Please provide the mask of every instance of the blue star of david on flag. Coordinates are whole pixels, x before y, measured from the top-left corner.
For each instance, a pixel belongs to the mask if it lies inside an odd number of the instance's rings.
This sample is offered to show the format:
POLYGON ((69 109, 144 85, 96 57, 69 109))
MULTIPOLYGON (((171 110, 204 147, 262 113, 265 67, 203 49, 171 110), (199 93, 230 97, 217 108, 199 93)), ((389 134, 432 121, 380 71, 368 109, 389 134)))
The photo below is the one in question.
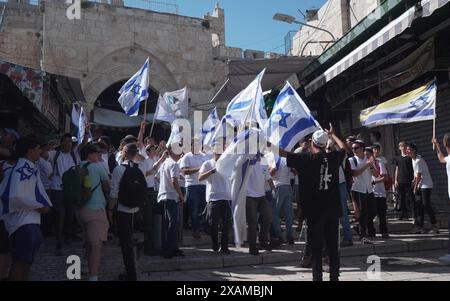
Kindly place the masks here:
POLYGON ((36 174, 38 172, 27 163, 25 163, 22 167, 18 168, 17 168, 16 172, 20 174, 20 181, 30 180, 32 176, 36 174))
POLYGON ((320 127, 318 123, 312 115, 309 109, 298 94, 288 82, 281 91, 274 105, 273 111, 266 125, 265 129, 267 140, 273 144, 285 150, 291 151, 295 145, 297 143, 306 136, 320 129, 320 127))
POLYGON ((149 67, 149 59, 147 59, 145 63, 139 71, 131 78, 124 85, 119 91, 120 97, 118 100, 122 107, 125 113, 129 116, 138 116, 140 104, 143 101, 147 99, 149 95, 148 91, 149 83, 148 73, 149 67))
MULTIPOLYGON (((293 114, 289 113, 284 112, 281 108, 276 111, 275 115, 277 115, 281 116, 281 118, 278 122, 280 127, 288 128, 287 119, 293 114)), ((271 121, 272 122, 273 122, 272 118, 271 121)))

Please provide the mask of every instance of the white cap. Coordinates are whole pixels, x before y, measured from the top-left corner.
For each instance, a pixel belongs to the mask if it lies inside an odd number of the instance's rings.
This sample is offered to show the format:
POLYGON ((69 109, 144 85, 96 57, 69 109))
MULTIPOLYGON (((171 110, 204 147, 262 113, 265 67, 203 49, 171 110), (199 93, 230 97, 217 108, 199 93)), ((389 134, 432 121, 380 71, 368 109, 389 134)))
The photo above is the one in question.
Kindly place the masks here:
POLYGON ((321 148, 323 148, 327 145, 329 137, 327 133, 326 132, 322 130, 319 130, 315 132, 312 137, 312 142, 317 146, 321 148))

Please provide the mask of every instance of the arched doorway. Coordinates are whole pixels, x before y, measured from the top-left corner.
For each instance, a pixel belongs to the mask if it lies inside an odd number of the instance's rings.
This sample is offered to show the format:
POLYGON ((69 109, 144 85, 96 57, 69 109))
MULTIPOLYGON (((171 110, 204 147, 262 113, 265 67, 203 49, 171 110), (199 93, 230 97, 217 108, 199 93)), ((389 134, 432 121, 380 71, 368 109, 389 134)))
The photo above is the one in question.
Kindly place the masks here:
MULTIPOLYGON (((115 83, 111 85, 100 94, 95 103, 94 107, 116 112, 124 113, 124 112, 118 100, 120 96, 119 91, 126 82, 126 79, 115 83)), ((133 135, 137 137, 139 130, 139 126, 127 127, 126 128, 122 127, 106 127, 99 125, 97 129, 101 131, 101 135, 105 135, 110 137, 114 145, 118 146, 122 138, 127 135, 133 135)), ((154 127, 152 135, 156 141, 167 140, 170 133, 170 125, 163 123, 156 123, 154 127)), ((147 101, 147 114, 152 115, 155 113, 157 105, 159 94, 157 90, 150 86, 148 90, 149 92, 149 97, 147 101)), ((145 102, 142 102, 140 106, 139 113, 140 116, 144 114, 145 102)), ((145 138, 150 134, 151 124, 149 124, 146 129, 145 138)))

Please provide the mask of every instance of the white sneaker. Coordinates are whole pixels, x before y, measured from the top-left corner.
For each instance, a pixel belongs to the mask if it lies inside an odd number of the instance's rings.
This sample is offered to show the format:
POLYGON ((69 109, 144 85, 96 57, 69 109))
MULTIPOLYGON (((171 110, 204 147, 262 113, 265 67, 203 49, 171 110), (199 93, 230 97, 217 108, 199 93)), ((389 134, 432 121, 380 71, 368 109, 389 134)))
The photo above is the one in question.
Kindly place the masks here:
POLYGON ((448 254, 444 256, 439 258, 439 262, 440 261, 445 264, 450 264, 450 254, 448 254))

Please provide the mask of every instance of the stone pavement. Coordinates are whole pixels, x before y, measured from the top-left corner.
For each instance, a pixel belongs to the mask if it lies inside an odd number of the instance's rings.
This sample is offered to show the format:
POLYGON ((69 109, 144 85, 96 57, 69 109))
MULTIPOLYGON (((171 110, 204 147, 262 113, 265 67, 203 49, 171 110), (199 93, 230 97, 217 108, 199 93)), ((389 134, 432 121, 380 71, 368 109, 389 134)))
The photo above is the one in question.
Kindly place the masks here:
MULTIPOLYGON (((140 280, 153 281, 312 281, 311 270, 299 267, 299 261, 294 261, 278 264, 258 265, 254 265, 243 267, 232 267, 221 269, 213 269, 190 271, 164 272, 159 272, 142 275, 140 280)), ((423 251, 411 253, 401 253, 381 256, 381 272, 379 281, 450 281, 450 266, 442 265, 437 259, 445 253, 441 250, 434 250, 432 251, 423 251)), ((354 257, 344 257, 341 261, 341 281, 373 281, 368 278, 367 271, 369 264, 367 264, 367 256, 358 256, 354 257)), ((328 280, 329 274, 324 272, 324 280, 328 280)))
MULTIPOLYGON (((183 248, 187 257, 180 259, 164 259, 160 257, 139 256, 137 261, 138 279, 146 281, 159 280, 283 280, 309 280, 311 276, 310 270, 299 268, 301 254, 304 248, 304 242, 297 242, 295 246, 284 245, 279 249, 271 252, 263 251, 260 256, 250 256, 246 248, 239 249, 231 248, 232 253, 229 257, 216 254, 209 249, 209 244, 205 245, 208 239, 203 237, 203 245, 193 245, 183 248)), ((430 258, 438 258, 445 253, 448 241, 448 231, 438 235, 424 234, 420 235, 404 233, 393 234, 389 240, 384 240, 379 237, 370 245, 362 245, 357 241, 353 247, 341 249, 344 276, 343 281, 347 276, 356 279, 365 278, 365 261, 369 255, 377 255, 381 257, 400 256, 420 257, 423 251, 434 250, 430 258)), ((59 257, 52 256, 55 244, 54 239, 47 239, 39 252, 31 272, 31 280, 42 281, 67 281, 66 272, 68 265, 66 261, 69 255, 79 255, 83 265, 83 270, 88 271, 81 242, 73 243, 63 249, 63 256, 59 257)), ((106 281, 114 281, 123 270, 123 264, 118 241, 114 239, 105 243, 100 279, 106 281)), ((397 270, 385 274, 388 280, 395 276, 402 280, 403 271, 408 274, 408 264, 399 265, 397 270)), ((450 272, 444 269, 434 260, 427 267, 441 269, 445 273, 450 272)))

